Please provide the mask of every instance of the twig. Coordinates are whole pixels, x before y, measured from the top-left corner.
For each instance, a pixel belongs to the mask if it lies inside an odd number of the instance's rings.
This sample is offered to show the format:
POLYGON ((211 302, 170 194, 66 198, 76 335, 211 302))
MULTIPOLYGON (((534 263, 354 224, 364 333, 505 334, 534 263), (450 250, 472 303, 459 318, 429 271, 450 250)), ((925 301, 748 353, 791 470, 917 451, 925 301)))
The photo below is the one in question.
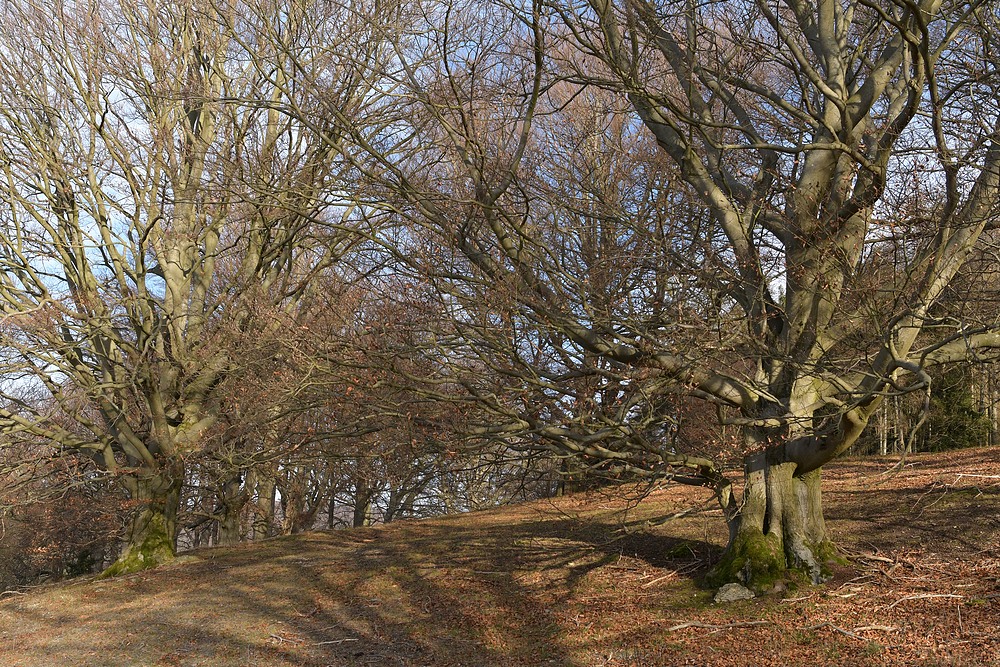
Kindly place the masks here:
POLYGON ((872 554, 870 555, 860 554, 854 557, 859 560, 864 560, 882 562, 891 564, 895 564, 895 560, 885 557, 879 556, 872 554))
POLYGON ((815 631, 827 627, 848 637, 861 641, 868 641, 867 639, 857 634, 858 632, 878 630, 879 631, 896 631, 900 628, 893 626, 860 626, 851 631, 846 630, 828 622, 825 622, 817 625, 799 628, 801 630, 815 631))
POLYGON ((894 607, 902 602, 912 600, 936 598, 954 598, 961 599, 965 597, 957 594, 941 594, 927 593, 925 594, 920 594, 904 597, 889 605, 883 608, 889 609, 894 607))
POLYGON ((847 581, 839 586, 834 590, 839 591, 849 586, 853 586, 858 589, 869 580, 876 576, 872 574, 864 574, 847 581))
POLYGON ((662 576, 655 579, 642 585, 641 588, 647 588, 663 580, 668 579, 677 575, 677 571, 674 571, 662 576))
POLYGON ((667 631, 670 632, 691 627, 698 628, 709 629, 715 631, 744 627, 748 627, 764 625, 769 625, 771 621, 749 621, 722 625, 706 624, 698 622, 685 622, 668 628, 667 631))
POLYGON ((703 512, 709 509, 713 501, 710 501, 699 505, 692 506, 668 516, 655 519, 650 519, 631 526, 625 526, 616 531, 618 534, 606 543, 609 544, 634 534, 664 525, 672 521, 703 512))
POLYGON ((335 644, 339 644, 347 642, 355 642, 360 640, 356 638, 343 638, 345 639, 317 642, 310 645, 317 646, 335 644))
POLYGON ((686 574, 689 572, 699 569, 703 565, 703 561, 698 560, 691 563, 691 564, 677 570, 676 569, 676 574, 681 575, 686 574))

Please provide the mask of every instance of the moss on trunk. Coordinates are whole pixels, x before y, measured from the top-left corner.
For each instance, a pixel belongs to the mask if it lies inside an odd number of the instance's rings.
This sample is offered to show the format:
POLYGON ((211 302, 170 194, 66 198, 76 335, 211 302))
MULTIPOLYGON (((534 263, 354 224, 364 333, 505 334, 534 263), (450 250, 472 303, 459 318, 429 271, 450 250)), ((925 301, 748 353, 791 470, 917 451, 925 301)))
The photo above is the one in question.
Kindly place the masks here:
POLYGON ((707 583, 715 588, 731 582, 738 582, 751 586, 758 592, 764 592, 771 589, 777 581, 786 577, 786 561, 780 540, 759 532, 746 531, 740 533, 728 546, 721 560, 708 576, 707 583))
POLYGON ((122 553, 116 561, 102 573, 101 577, 109 577, 142 570, 157 566, 172 560, 176 554, 177 514, 179 507, 182 476, 168 471, 157 471, 150 474, 127 478, 123 481, 137 507, 130 521, 122 553))
POLYGON ((170 561, 175 557, 174 535, 166 516, 161 512, 147 510, 134 520, 144 523, 140 535, 135 535, 134 540, 127 544, 119 558, 101 574, 101 578, 110 577, 151 568, 170 561))
POLYGON ((829 562, 836 559, 836 549, 827 536, 821 507, 820 475, 818 470, 796 477, 794 464, 772 460, 763 452, 747 459, 743 504, 730 517, 730 540, 725 553, 706 581, 715 587, 730 582, 739 582, 761 593, 770 592, 779 580, 792 580, 803 575, 816 584, 830 577, 829 562))

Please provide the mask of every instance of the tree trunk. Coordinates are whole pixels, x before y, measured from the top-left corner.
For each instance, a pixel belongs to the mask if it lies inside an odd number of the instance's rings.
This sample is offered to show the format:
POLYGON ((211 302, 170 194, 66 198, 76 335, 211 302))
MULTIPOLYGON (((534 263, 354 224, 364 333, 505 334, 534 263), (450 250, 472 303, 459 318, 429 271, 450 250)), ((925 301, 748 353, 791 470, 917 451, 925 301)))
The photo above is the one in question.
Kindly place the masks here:
POLYGON ((272 471, 264 471, 255 479, 256 495, 256 501, 252 529, 252 535, 254 540, 270 537, 274 532, 274 519, 276 495, 276 486, 272 471))
POLYGON ((352 526, 356 528, 366 526, 370 524, 370 502, 366 499, 364 500, 360 500, 356 503, 353 511, 352 526))
POLYGON ((579 492, 586 489, 586 471, 583 466, 577 466, 575 460, 568 458, 563 458, 561 465, 560 485, 557 493, 557 497, 561 497, 567 494, 579 492))
POLYGON ((123 550, 118 558, 101 576, 108 577, 150 568, 172 560, 176 554, 177 520, 183 476, 168 468, 143 475, 124 477, 123 482, 135 507, 127 528, 123 550))
POLYGON ((884 456, 888 454, 889 426, 889 416, 890 404, 883 403, 878 412, 879 417, 878 424, 878 443, 879 441, 878 451, 879 455, 884 456))
POLYGON ((243 491, 241 476, 237 475, 227 480, 222 487, 219 497, 221 508, 221 516, 218 522, 218 545, 234 545, 239 543, 242 537, 241 532, 240 517, 247 500, 247 493, 243 491))
POLYGON ((331 496, 328 501, 327 518, 327 529, 331 530, 336 527, 336 499, 335 495, 331 493, 331 496))
POLYGON ((286 535, 302 532, 303 528, 306 499, 305 498, 306 488, 302 476, 305 472, 300 469, 287 471, 285 483, 280 486, 280 504, 282 511, 281 534, 286 535))
POLYGON ((397 513, 401 508, 403 496, 403 492, 399 489, 392 487, 389 491, 385 509, 382 519, 384 523, 390 523, 395 517, 397 513))
POLYGON ((729 517, 730 537, 726 552, 710 577, 712 584, 740 582, 762 593, 772 590, 775 584, 790 574, 788 570, 804 572, 813 583, 820 583, 830 577, 828 565, 835 555, 835 548, 827 536, 821 502, 821 475, 818 469, 800 476, 795 475, 796 464, 778 460, 780 449, 754 454, 746 459, 743 505, 731 510, 729 517))
POLYGON ((352 527, 360 527, 370 525, 371 519, 371 508, 373 493, 366 481, 359 478, 356 482, 354 498, 354 504, 352 522, 352 527))

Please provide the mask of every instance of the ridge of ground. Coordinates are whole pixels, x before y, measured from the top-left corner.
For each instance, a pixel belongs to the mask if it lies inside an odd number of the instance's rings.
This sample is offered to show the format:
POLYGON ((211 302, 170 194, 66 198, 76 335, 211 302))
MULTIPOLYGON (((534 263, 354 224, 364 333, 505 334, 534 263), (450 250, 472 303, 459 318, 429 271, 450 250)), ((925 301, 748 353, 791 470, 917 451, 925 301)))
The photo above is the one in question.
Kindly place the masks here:
POLYGON ((1000 665, 1000 448, 838 462, 827 467, 824 480, 827 526, 846 559, 828 584, 787 588, 763 597, 719 606, 698 582, 720 555, 726 536, 721 514, 701 489, 672 486, 647 493, 624 487, 460 515, 333 532, 318 532, 196 552, 167 567, 108 580, 80 579, 6 595, 0 606, 0 665, 11 667, 197 667, 247 666, 274 667, 344 665, 456 666, 797 665, 1000 665))

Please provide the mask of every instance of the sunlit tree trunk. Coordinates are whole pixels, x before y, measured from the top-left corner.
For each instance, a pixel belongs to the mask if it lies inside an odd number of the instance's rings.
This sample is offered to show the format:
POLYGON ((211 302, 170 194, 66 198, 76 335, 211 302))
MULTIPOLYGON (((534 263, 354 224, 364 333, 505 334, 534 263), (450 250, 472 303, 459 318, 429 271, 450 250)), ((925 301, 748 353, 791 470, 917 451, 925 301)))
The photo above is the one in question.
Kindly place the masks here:
POLYGON ((748 457, 745 464, 745 490, 737 508, 732 508, 729 515, 730 538, 722 561, 716 566, 712 578, 717 582, 740 581, 764 592, 785 576, 788 569, 804 571, 815 584, 830 576, 829 561, 836 556, 836 551, 827 534, 822 510, 820 470, 800 476, 795 475, 796 463, 780 460, 780 450, 769 450, 748 457))
POLYGON ((274 535, 276 495, 276 485, 273 475, 265 471, 256 473, 254 509, 252 524, 252 531, 253 539, 262 539, 274 535))
POLYGON ((242 477, 238 475, 227 480, 222 486, 218 495, 221 516, 218 520, 218 545, 231 545, 238 544, 242 538, 242 530, 241 517, 248 498, 248 492, 243 488, 242 477))
POLYGON ((123 549, 117 560, 103 573, 106 577, 156 566, 173 559, 176 550, 177 520, 183 476, 182 469, 178 466, 166 469, 142 471, 123 477, 122 482, 128 493, 133 508, 126 529, 123 549))
POLYGON ((372 502, 374 491, 369 484, 367 479, 360 474, 355 481, 354 498, 352 517, 352 527, 361 527, 369 525, 371 522, 372 502))

